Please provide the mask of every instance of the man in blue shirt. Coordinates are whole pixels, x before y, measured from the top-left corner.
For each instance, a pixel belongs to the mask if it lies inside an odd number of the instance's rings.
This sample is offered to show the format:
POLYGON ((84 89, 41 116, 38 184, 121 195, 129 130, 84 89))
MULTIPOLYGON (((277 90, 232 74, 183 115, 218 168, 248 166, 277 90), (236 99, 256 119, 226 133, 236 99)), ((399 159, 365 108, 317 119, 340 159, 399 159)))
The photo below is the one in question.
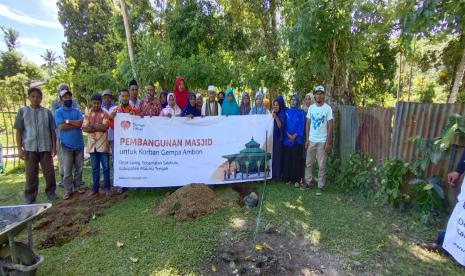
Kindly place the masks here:
MULTIPOLYGON (((63 178, 62 157, 62 152, 59 134, 59 130, 57 127, 55 130, 56 134, 56 136, 57 142, 56 140, 57 153, 58 167, 61 178, 58 184, 59 186, 63 186, 63 178)), ((63 107, 63 102, 60 95, 60 91, 65 90, 70 90, 69 85, 65 83, 60 83, 57 88, 58 94, 58 98, 53 101, 50 109, 51 109, 52 114, 55 114, 55 111, 61 107, 63 107)), ((72 107, 80 109, 79 108, 79 104, 75 101, 73 101, 72 107)))
POLYGON ((64 173, 63 182, 65 193, 63 199, 69 199, 73 192, 84 193, 84 190, 80 188, 82 181, 82 175, 84 159, 84 148, 83 137, 81 128, 83 121, 83 116, 80 110, 73 107, 72 94, 69 89, 64 89, 60 91, 60 96, 63 102, 63 106, 55 111, 55 120, 57 127, 60 131, 59 133, 62 150, 63 173, 64 173))

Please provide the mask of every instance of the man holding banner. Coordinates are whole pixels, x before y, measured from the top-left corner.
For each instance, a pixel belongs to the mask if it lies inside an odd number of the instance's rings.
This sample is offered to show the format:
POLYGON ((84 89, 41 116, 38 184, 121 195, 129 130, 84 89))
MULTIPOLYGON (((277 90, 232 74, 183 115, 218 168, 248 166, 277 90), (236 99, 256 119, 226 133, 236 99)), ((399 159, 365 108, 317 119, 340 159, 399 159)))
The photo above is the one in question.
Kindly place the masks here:
MULTIPOLYGON (((438 251, 446 250, 457 262, 463 266, 465 266, 465 186, 462 180, 461 189, 459 194, 453 211, 449 219, 446 230, 439 232, 437 241, 430 243, 420 243, 419 245, 425 249, 429 250, 438 251)), ((465 171, 465 151, 464 151, 455 171, 448 174, 448 182, 451 187, 455 187, 458 183, 461 176, 465 171)))
POLYGON ((216 90, 214 86, 213 85, 209 85, 207 89, 208 93, 208 97, 207 101, 204 102, 202 107, 201 114, 203 116, 220 116, 222 111, 221 108, 222 110, 221 104, 217 101, 216 100, 216 90))
MULTIPOLYGON (((442 247, 453 256, 455 260, 463 266, 465 266, 465 186, 462 180, 461 190, 457 198, 457 202, 448 222, 443 242, 442 247)), ((448 174, 448 180, 449 184, 453 187, 457 184, 459 180, 461 175, 465 172, 465 151, 464 151, 455 171, 448 174)))
MULTIPOLYGON (((121 104, 113 108, 111 113, 109 115, 109 127, 115 131, 116 131, 114 125, 114 121, 118 113, 126 113, 132 115, 139 115, 139 111, 140 112, 138 108, 131 105, 130 104, 130 93, 128 89, 122 89, 120 92, 120 96, 121 104)), ((113 151, 115 149, 115 145, 117 142, 117 140, 114 140, 114 144, 112 149, 113 156, 113 166, 117 165, 116 164, 114 160, 115 151, 113 151)), ((117 188, 117 193, 121 193, 125 191, 120 187, 117 188)))

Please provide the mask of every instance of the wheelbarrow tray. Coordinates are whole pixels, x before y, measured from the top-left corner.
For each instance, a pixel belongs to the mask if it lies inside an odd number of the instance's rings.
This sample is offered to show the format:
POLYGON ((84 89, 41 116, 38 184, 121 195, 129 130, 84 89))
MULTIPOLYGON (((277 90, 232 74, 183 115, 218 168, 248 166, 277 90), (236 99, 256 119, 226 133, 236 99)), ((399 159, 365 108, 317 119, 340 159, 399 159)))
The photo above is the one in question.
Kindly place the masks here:
POLYGON ((37 218, 41 215, 48 209, 53 205, 49 203, 45 203, 43 204, 15 205, 16 206, 0 206, 0 246, 9 242, 8 235, 16 236, 27 227, 27 223, 37 218))

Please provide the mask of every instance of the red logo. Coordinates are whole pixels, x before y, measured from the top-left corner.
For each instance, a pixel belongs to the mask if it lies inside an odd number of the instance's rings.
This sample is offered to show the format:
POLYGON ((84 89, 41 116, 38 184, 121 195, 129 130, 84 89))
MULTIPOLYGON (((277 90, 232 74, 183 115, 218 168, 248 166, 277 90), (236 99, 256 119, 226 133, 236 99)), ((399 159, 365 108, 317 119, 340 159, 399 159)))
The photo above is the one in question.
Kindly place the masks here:
POLYGON ((121 121, 121 127, 125 130, 126 130, 131 126, 131 122, 129 121, 121 121))

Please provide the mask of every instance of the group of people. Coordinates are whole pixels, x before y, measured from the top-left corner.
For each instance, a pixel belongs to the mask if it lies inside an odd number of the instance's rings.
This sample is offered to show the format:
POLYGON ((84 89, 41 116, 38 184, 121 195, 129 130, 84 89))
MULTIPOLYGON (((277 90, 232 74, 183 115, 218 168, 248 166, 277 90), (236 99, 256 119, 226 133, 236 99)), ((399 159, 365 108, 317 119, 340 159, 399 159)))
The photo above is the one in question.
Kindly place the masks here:
MULTIPOLYGON (((270 111, 263 93, 259 91, 255 92, 253 105, 249 93, 242 93, 241 102, 237 103, 233 89, 229 88, 225 93, 218 93, 213 85, 208 86, 208 98, 204 101, 201 94, 189 92, 183 78, 177 76, 172 93, 162 92, 157 96, 155 85, 150 83, 145 86, 145 96, 139 99, 139 86, 135 80, 131 81, 127 89, 121 89, 119 93, 119 103, 115 105, 111 92, 106 90, 101 93, 94 93, 91 97, 90 105, 83 113, 74 98, 69 86, 63 83, 58 86, 59 97, 52 102, 51 110, 42 106, 42 91, 38 87, 29 88, 28 93, 30 105, 22 108, 18 111, 14 125, 19 157, 25 160, 26 183, 25 190, 25 203, 29 204, 34 202, 38 193, 38 184, 39 164, 43 171, 46 184, 45 192, 50 200, 56 199, 56 184, 53 158, 57 155, 60 184, 66 189, 62 199, 69 199, 74 192, 81 193, 86 191, 81 188, 85 149, 89 153, 92 170, 92 194, 98 194, 100 189, 100 172, 103 171, 103 193, 109 196, 111 187, 110 174, 111 154, 114 148, 114 120, 118 113, 126 113, 139 116, 164 116, 168 117, 179 116, 191 118, 209 116, 260 115, 272 116, 274 123, 273 137, 272 174, 273 181, 283 181, 301 188, 309 188, 313 185, 312 166, 316 159, 319 167, 317 195, 321 195, 324 185, 324 170, 326 157, 331 147, 332 135, 332 111, 330 106, 324 103, 324 86, 318 86, 313 93, 306 94, 304 104, 300 107, 298 94, 293 94, 287 108, 283 96, 278 96, 274 100, 270 111), (84 149, 83 131, 87 133, 87 142, 84 149)), ((115 187, 117 192, 124 192, 121 188, 115 187)))
POLYGON ((323 86, 317 86, 314 93, 308 93, 305 97, 303 106, 299 106, 300 99, 298 94, 293 94, 290 99, 289 108, 286 108, 283 96, 278 96, 273 102, 273 111, 272 115, 274 120, 272 170, 273 180, 277 181, 281 180, 288 184, 303 189, 309 189, 313 186, 317 186, 316 195, 321 195, 325 185, 325 163, 332 144, 333 116, 332 110, 330 106, 324 102, 325 90, 323 86), (319 170, 317 181, 314 181, 312 172, 315 160, 317 161, 319 170), (315 103, 311 104, 314 99, 315 103))

